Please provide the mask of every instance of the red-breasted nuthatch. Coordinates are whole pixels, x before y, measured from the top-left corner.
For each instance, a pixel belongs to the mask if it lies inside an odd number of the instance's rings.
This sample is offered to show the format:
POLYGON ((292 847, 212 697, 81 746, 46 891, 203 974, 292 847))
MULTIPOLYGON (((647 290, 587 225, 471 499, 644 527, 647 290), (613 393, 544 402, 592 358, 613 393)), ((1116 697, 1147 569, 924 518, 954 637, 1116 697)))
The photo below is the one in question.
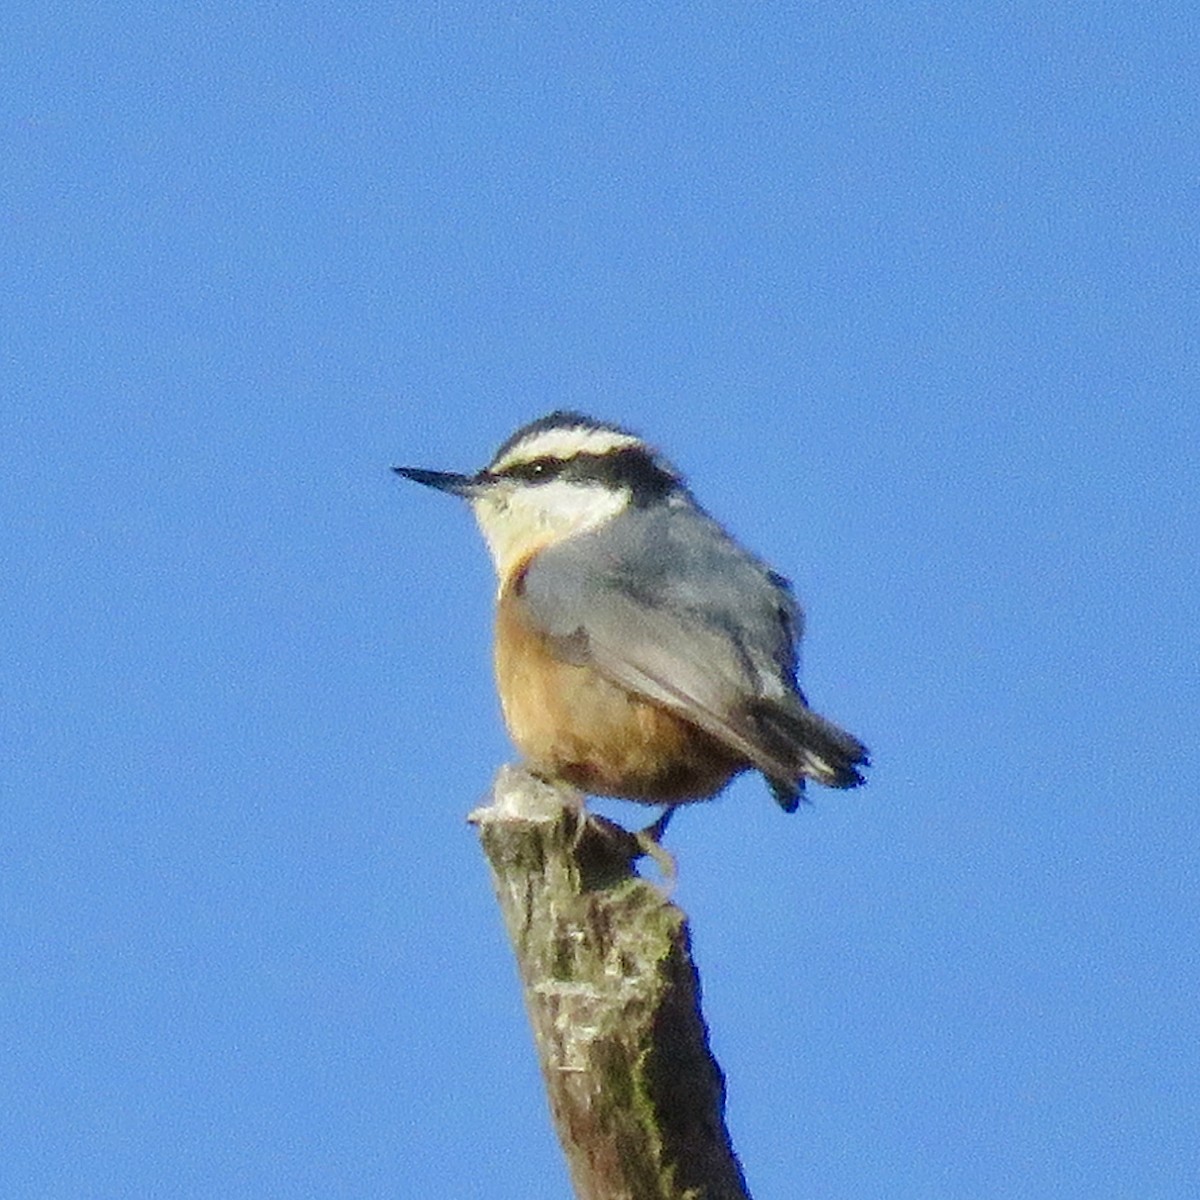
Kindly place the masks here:
POLYGON ((837 789, 861 785, 868 751, 856 738, 810 709, 795 677, 803 616, 787 581, 746 550, 697 505, 680 474, 651 447, 626 429, 560 410, 526 425, 504 442, 488 466, 470 475, 397 467, 400 475, 469 500, 490 550, 500 580, 495 623, 495 673, 505 720, 513 741, 536 773, 591 793, 671 806, 711 797, 743 770, 758 769, 785 811, 796 809, 808 778, 837 789))

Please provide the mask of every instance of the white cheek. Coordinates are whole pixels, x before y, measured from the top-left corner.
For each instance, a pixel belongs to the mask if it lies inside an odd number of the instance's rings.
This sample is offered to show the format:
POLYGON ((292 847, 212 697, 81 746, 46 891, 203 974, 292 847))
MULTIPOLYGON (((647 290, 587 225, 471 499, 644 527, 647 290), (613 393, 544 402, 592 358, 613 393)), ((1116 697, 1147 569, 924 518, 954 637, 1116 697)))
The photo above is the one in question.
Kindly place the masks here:
POLYGON ((546 513, 539 505, 530 502, 530 497, 519 492, 496 491, 473 502, 474 513, 502 584, 519 564, 541 546, 554 539, 553 530, 546 513))
POLYGON ((601 524, 628 504, 627 493, 602 491, 555 481, 544 485, 516 491, 500 490, 481 496, 473 502, 475 517, 487 544, 502 583, 518 564, 546 545, 601 524))
POLYGON ((474 501, 472 506, 476 520, 498 571, 503 574, 503 564, 509 556, 508 546, 512 532, 508 515, 507 497, 492 495, 474 501))

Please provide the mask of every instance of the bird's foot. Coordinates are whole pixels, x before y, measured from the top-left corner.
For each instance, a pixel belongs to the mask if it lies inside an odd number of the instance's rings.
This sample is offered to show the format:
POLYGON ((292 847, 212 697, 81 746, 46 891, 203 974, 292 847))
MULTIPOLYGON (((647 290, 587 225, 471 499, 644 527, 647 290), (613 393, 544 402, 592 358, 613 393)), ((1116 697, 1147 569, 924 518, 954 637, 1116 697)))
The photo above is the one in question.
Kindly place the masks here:
POLYGON ((678 871, 674 856, 660 843, 675 811, 675 806, 670 805, 665 807, 662 814, 650 825, 638 831, 633 835, 642 856, 649 858, 654 863, 661 875, 665 895, 669 896, 677 881, 678 871))

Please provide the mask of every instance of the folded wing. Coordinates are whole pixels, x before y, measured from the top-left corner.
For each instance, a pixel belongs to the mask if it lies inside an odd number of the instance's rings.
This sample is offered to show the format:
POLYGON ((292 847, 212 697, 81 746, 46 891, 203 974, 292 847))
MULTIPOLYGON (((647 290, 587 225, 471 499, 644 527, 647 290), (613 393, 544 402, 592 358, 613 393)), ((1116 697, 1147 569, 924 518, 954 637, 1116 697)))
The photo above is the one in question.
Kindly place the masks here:
POLYGON ((796 808, 806 776, 833 787, 852 787, 864 781, 856 767, 867 762, 867 750, 852 736, 808 708, 795 682, 795 636, 802 618, 785 582, 740 548, 713 522, 699 513, 682 546, 662 512, 631 514, 618 531, 608 526, 547 548, 529 563, 517 592, 527 619, 547 635, 566 659, 591 665, 615 683, 666 708, 698 726, 763 773, 780 803, 789 810, 796 808))

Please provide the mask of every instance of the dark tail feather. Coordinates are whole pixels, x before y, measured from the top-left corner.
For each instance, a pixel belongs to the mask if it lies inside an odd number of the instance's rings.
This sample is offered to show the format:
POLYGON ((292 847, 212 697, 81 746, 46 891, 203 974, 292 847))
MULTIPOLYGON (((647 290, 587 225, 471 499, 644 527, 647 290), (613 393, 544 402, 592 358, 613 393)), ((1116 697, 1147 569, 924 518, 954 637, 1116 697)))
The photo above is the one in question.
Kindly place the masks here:
POLYGON ((777 803, 788 813, 795 812, 801 802, 808 802, 805 793, 805 785, 803 777, 796 781, 781 781, 768 778, 767 782, 777 803))
POLYGON ((786 811, 794 811, 803 797, 805 778, 810 778, 826 786, 842 789, 857 787, 866 781, 857 767, 869 765, 869 751, 857 738, 809 708, 783 709, 775 705, 763 706, 756 714, 762 731, 773 744, 774 757, 794 764, 795 776, 788 779, 768 778, 776 799, 786 811))

